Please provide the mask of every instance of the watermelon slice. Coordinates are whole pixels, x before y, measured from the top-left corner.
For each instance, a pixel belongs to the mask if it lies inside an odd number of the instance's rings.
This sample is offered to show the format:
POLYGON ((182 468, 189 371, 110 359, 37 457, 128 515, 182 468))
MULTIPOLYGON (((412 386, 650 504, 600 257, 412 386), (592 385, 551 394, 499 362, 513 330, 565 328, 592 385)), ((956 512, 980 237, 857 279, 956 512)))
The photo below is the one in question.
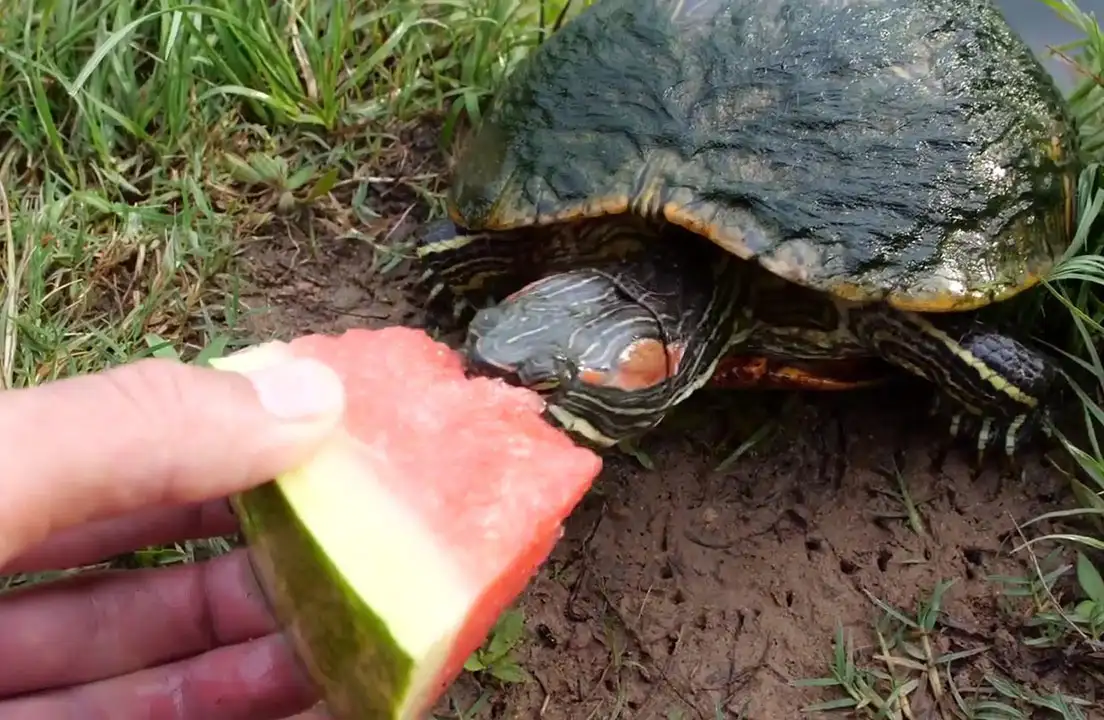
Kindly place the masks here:
POLYGON ((261 366, 291 355, 313 357, 332 367, 346 383, 347 403, 344 427, 308 464, 234 500, 259 578, 307 671, 319 687, 331 715, 338 720, 422 719, 460 672, 465 661, 479 647, 502 612, 517 598, 562 535, 562 522, 586 492, 602 467, 599 457, 541 419, 542 402, 536 394, 487 378, 466 379, 460 356, 419 330, 397 327, 376 331, 354 330, 339 336, 309 335, 287 343, 271 342, 213 362, 214 367, 235 371, 261 366))

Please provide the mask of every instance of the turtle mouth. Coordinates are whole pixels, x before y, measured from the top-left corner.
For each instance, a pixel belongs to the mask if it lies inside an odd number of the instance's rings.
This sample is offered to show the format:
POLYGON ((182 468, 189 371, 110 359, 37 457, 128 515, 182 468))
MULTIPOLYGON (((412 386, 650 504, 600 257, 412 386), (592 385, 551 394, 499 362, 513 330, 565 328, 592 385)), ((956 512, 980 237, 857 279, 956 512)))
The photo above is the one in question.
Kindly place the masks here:
POLYGON ((501 380, 515 386, 521 386, 522 383, 516 368, 506 365, 495 363, 484 358, 473 357, 469 352, 466 357, 467 373, 470 376, 486 377, 501 380))
POLYGON ((527 378, 524 370, 516 366, 508 364, 495 362, 485 357, 470 352, 465 354, 466 364, 466 372, 469 377, 483 377, 501 380, 509 385, 534 391, 546 396, 552 395, 562 388, 562 383, 554 378, 549 378, 536 380, 527 378))

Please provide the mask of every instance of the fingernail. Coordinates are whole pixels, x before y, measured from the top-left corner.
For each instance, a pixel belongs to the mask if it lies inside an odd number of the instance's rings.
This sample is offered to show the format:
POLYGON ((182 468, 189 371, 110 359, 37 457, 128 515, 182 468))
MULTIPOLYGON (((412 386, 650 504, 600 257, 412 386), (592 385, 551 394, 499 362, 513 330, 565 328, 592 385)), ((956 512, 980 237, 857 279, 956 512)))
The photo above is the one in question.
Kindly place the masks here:
POLYGON ((279 364, 247 371, 246 375, 253 385, 264 408, 272 415, 282 420, 301 421, 338 414, 344 406, 344 388, 338 375, 323 363, 307 359, 296 359, 279 364))

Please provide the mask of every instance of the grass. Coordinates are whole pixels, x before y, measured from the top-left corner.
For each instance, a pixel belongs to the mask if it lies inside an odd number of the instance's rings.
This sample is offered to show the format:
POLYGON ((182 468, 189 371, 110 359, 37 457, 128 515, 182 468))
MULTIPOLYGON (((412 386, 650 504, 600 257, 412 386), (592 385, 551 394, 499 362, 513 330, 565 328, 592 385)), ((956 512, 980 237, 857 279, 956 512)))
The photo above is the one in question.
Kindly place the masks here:
POLYGON ((521 610, 516 608, 505 611, 497 621, 483 646, 474 653, 465 664, 465 670, 475 673, 480 673, 500 683, 514 683, 523 682, 530 677, 511 654, 523 640, 525 631, 525 616, 521 610))
MULTIPOLYGON (((444 152, 480 116, 494 90, 546 31, 564 7, 562 0, 542 4, 534 0, 213 0, 200 4, 162 0, 3 0, 0 11, 0 388, 24 387, 149 355, 174 354, 192 362, 247 341, 240 258, 252 247, 293 232, 302 240, 335 235, 369 245, 382 266, 393 266, 403 255, 388 239, 394 223, 379 188, 400 189, 417 218, 438 208, 439 167, 411 166, 407 160, 415 131, 429 118, 440 131, 434 141, 444 152)), ((1036 520, 1024 529, 1059 520, 1063 531, 1024 539, 1019 548, 1039 570, 1030 577, 999 579, 1010 599, 1033 607, 1030 643, 1100 649, 1104 594, 1100 580, 1104 506, 1104 360, 1099 356, 1104 329, 1104 231, 1097 219, 1104 204, 1104 173, 1091 166, 1082 177, 1077 250, 1053 275, 1046 291, 1009 307, 1047 332, 1075 369, 1080 406, 1076 426, 1059 435, 1071 461, 1062 465, 1080 505, 1036 520), (1053 567, 1034 559, 1037 547, 1060 541, 1053 567), (1069 574, 1081 592, 1067 601, 1055 588, 1069 574)), ((962 709, 955 685, 942 675, 951 658, 931 655, 923 643, 942 627, 938 593, 915 618, 881 604, 887 619, 877 626, 878 656, 860 659, 844 636, 837 638, 832 683, 854 707, 903 709, 911 693, 924 692, 962 709)), ((1067 0, 1041 0, 1083 30, 1080 45, 1057 49, 1085 71, 1072 100, 1080 118, 1087 161, 1104 164, 1104 36, 1096 22, 1067 0)), ((975 717, 1007 718, 1049 699, 994 676, 972 691, 975 717)), ((225 548, 191 543, 139 552, 127 561, 136 564, 182 563, 225 548)), ((509 627, 510 643, 491 644, 474 660, 480 673, 515 675, 513 661, 497 651, 518 641, 509 627)), ((922 535, 925 526, 903 483, 897 485, 910 524, 922 535)), ((34 579, 15 577, 0 581, 0 588, 34 579)))
POLYGON ((965 720, 1027 720, 1045 712, 1062 720, 1086 720, 1091 701, 1016 683, 999 671, 991 668, 976 673, 960 671, 991 648, 976 639, 957 651, 945 651, 944 634, 953 634, 956 624, 945 616, 943 601, 953 582, 940 582, 914 612, 906 612, 866 593, 881 614, 871 629, 876 643, 864 650, 857 649, 852 638, 840 628, 834 638, 829 676, 797 682, 801 686, 834 689, 840 697, 809 706, 807 712, 850 711, 854 716, 895 720, 935 717, 965 720))
MULTIPOLYGON (((365 199, 377 174, 395 167, 404 150, 403 133, 428 114, 444 114, 442 143, 479 111, 495 85, 539 34, 538 5, 502 0, 374 3, 223 0, 201 4, 122 0, 8 2, 0 16, 0 153, 0 178, 6 187, 13 242, 4 243, 0 374, 6 386, 27 385, 149 354, 149 334, 170 340, 188 357, 238 326, 234 260, 255 236, 307 207, 348 233, 380 222, 377 211, 365 199)), ((399 179, 428 197, 437 178, 399 179)))

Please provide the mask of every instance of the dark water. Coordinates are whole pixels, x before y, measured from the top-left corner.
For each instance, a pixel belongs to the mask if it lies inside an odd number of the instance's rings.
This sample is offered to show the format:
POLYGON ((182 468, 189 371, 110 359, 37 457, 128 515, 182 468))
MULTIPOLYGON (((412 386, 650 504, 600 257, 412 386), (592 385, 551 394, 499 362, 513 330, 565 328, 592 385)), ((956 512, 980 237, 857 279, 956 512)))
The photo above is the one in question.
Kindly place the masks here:
MULTIPOLYGON (((1077 28, 1063 20, 1049 7, 1039 0, 995 0, 996 4, 1005 15, 1009 23, 1039 55, 1047 67, 1064 88, 1069 88, 1076 82, 1075 75, 1065 62, 1050 52, 1048 46, 1058 46, 1079 39, 1080 35, 1077 28)), ((1082 11, 1095 14, 1098 21, 1104 21, 1104 0, 1077 0, 1077 4, 1082 11)))

